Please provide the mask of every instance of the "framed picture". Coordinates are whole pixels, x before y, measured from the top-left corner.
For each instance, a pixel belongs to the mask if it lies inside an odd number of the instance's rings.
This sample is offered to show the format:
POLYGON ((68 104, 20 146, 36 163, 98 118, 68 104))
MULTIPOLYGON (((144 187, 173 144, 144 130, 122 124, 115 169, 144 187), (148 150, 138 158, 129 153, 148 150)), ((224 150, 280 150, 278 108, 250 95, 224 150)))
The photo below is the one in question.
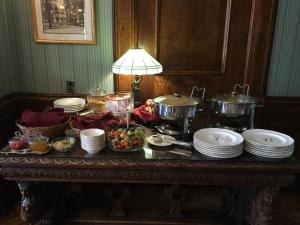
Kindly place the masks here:
POLYGON ((36 42, 41 43, 53 43, 76 44, 95 44, 95 32, 94 9, 94 0, 32 0, 32 16, 35 38, 36 42))

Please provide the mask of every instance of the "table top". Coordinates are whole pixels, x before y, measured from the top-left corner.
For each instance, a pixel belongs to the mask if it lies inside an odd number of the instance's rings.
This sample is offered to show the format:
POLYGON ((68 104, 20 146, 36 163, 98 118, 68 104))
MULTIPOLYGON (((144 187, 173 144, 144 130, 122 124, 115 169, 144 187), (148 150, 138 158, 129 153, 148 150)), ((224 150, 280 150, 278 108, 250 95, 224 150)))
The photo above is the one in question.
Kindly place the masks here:
POLYGON ((4 153, 7 151, 8 145, 1 150, 0 159, 0 167, 5 166, 28 167, 32 166, 37 167, 56 167, 89 168, 145 168, 169 168, 202 169, 215 171, 219 170, 223 170, 227 171, 239 169, 239 171, 247 170, 268 172, 289 172, 296 173, 300 172, 300 160, 294 156, 284 159, 272 159, 256 156, 245 152, 241 155, 235 158, 229 159, 220 159, 206 156, 198 152, 194 149, 185 149, 193 152, 190 157, 171 153, 168 151, 183 147, 174 145, 163 147, 154 146, 146 143, 143 149, 135 152, 115 152, 107 148, 94 155, 89 154, 80 147, 79 140, 77 140, 77 143, 70 152, 59 152, 52 150, 46 154, 40 155, 28 153, 22 154, 4 153))
POLYGON ((11 180, 69 182, 109 182, 166 184, 170 183, 212 185, 231 185, 286 186, 291 184, 294 180, 294 174, 300 172, 300 160, 294 156, 284 159, 272 159, 257 157, 246 152, 236 158, 228 159, 218 159, 206 156, 198 152, 194 148, 188 149, 193 152, 189 157, 168 152, 179 147, 175 145, 164 147, 158 147, 145 143, 144 148, 138 151, 132 152, 115 152, 107 148, 94 155, 90 155, 80 147, 79 139, 74 147, 70 152, 59 152, 52 150, 46 154, 42 155, 38 155, 29 153, 24 154, 6 153, 7 146, 0 151, 0 176, 6 179, 11 180))

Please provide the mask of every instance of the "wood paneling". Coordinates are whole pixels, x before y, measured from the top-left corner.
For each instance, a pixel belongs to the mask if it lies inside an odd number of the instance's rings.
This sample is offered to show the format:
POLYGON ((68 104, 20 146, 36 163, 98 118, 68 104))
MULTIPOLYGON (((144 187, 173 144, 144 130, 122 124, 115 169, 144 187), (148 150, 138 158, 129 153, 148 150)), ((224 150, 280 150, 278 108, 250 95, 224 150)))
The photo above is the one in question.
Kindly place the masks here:
MULTIPOLYGON (((285 133, 291 136, 295 139, 295 149, 300 149, 300 108, 300 97, 268 97, 265 101, 264 107, 263 107, 259 116, 258 127, 274 130, 285 133)), ((300 156, 300 152, 296 152, 297 155, 300 156)))
MULTIPOLYGON (((268 64, 273 31, 274 14, 276 7, 276 0, 259 1, 255 0, 187 0, 163 0, 147 1, 139 0, 127 2, 120 0, 115 0, 115 11, 120 12, 122 8, 130 6, 130 14, 124 13, 115 17, 115 57, 117 58, 122 55, 124 50, 130 47, 136 42, 138 46, 144 48, 162 63, 164 70, 162 74, 142 80, 141 97, 144 99, 176 92, 189 96, 193 85, 203 86, 207 87, 207 95, 210 96, 216 93, 230 92, 235 83, 250 83, 250 94, 257 96, 264 96, 265 92, 268 64), (124 29, 124 20, 128 26, 133 29, 124 29), (123 38, 125 34, 127 39, 123 38)), ((122 76, 116 76, 116 90, 130 89, 130 77, 122 76)))
POLYGON ((178 0, 165 0, 160 2, 158 14, 159 40, 159 52, 158 57, 161 63, 164 67, 164 73, 169 74, 192 74, 201 75, 216 74, 220 75, 224 74, 227 51, 228 36, 231 8, 231 0, 226 1, 212 0, 194 0, 190 1, 178 0))
MULTIPOLYGON (((70 97, 72 96, 68 95, 57 95, 25 93, 13 93, 0 98, 0 125, 1 123, 0 130, 0 148, 7 144, 7 140, 12 137, 14 132, 18 129, 15 124, 16 119, 20 118, 22 112, 26 109, 30 109, 34 111, 44 111, 46 107, 50 107, 53 105, 53 101, 59 98, 70 97)), ((76 97, 84 97, 86 96, 78 95, 76 97)))

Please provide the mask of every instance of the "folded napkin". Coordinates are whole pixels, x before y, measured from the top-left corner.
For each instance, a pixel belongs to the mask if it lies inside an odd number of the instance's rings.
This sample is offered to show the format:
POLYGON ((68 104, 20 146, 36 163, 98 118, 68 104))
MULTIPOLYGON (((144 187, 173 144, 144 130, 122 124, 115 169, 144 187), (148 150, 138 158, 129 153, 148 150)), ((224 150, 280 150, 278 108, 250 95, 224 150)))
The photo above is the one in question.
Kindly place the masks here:
POLYGON ((104 129, 110 126, 114 126, 118 125, 118 121, 111 112, 107 112, 107 113, 87 115, 82 116, 78 116, 74 118, 73 122, 73 126, 76 128, 81 130, 91 128, 95 128, 104 129))
POLYGON ((61 124, 65 122, 69 119, 69 114, 65 113, 64 112, 59 110, 51 112, 34 112, 30 110, 27 110, 23 111, 21 116, 20 123, 21 125, 29 127, 40 127, 53 126, 61 124))
POLYGON ((146 104, 134 109, 132 113, 132 117, 137 123, 141 122, 141 121, 145 123, 152 122, 156 123, 160 122, 160 117, 153 112, 152 109, 150 111, 148 104, 147 106, 146 104))

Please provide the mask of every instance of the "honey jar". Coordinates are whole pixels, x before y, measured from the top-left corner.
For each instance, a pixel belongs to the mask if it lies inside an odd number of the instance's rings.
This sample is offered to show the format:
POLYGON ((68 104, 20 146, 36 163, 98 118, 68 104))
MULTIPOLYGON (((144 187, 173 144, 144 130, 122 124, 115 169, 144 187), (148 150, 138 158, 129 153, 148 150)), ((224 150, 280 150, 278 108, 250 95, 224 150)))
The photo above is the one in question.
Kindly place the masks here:
POLYGON ((31 150, 31 151, 38 152, 47 152, 49 147, 48 143, 49 139, 48 137, 39 135, 37 136, 33 136, 29 138, 29 146, 31 150))
POLYGON ((105 112, 107 111, 106 104, 106 91, 101 89, 98 86, 98 88, 90 90, 88 95, 87 97, 87 101, 89 109, 90 109, 95 113, 105 112))

